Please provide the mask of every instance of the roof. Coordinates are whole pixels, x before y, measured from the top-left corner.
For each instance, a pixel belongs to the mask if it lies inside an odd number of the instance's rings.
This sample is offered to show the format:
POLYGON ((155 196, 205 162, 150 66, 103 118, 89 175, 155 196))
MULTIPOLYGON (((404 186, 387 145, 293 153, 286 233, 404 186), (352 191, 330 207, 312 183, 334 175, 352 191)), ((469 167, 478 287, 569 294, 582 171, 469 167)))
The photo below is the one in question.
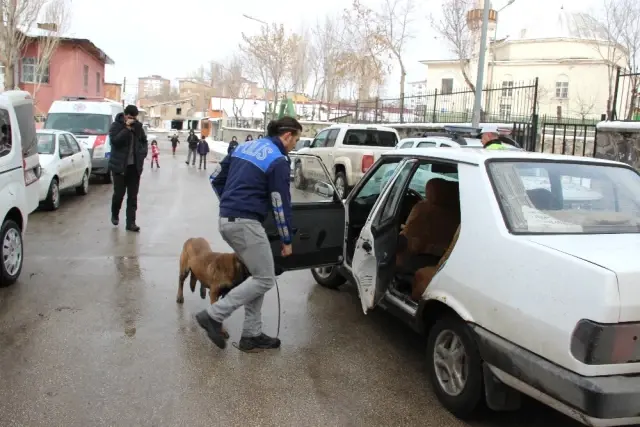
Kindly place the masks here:
POLYGON ((326 127, 329 128, 340 128, 363 129, 371 129, 389 131, 394 132, 398 132, 393 128, 388 126, 384 126, 375 124, 360 124, 340 123, 336 123, 326 127))
MULTIPOLYGON (((92 55, 102 61, 106 64, 111 65, 115 64, 113 60, 103 51, 99 48, 92 42, 88 39, 67 37, 60 37, 60 43, 69 43, 79 45, 87 51, 92 55)), ((46 37, 47 35, 41 31, 37 32, 32 31, 26 36, 33 40, 46 37)))
POLYGON ((37 129, 36 132, 38 134, 53 134, 66 133, 70 133, 70 132, 62 130, 52 129, 37 129))
POLYGON ((533 161, 548 160, 563 162, 584 162, 596 164, 604 164, 628 167, 623 163, 597 158, 585 157, 581 157, 566 155, 531 152, 516 150, 487 150, 483 148, 447 149, 428 147, 430 148, 415 148, 397 149, 384 152, 382 156, 389 156, 400 155, 410 157, 414 156, 419 157, 430 157, 453 161, 478 165, 490 159, 524 159, 533 161))

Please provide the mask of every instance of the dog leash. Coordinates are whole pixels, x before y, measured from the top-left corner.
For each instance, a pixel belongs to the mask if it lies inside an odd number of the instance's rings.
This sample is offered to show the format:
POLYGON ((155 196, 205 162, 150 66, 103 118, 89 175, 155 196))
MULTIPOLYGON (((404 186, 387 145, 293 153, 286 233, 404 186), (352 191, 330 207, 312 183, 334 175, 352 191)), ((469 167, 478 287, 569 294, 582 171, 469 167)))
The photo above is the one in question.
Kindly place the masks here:
MULTIPOLYGON (((277 329, 276 338, 279 338, 280 329, 281 325, 281 302, 280 298, 279 287, 277 277, 275 285, 277 294, 278 319, 277 324, 277 329)), ((237 349, 241 351, 246 353, 250 353, 251 352, 246 352, 240 349, 238 343, 236 342, 232 342, 232 346, 237 349)))

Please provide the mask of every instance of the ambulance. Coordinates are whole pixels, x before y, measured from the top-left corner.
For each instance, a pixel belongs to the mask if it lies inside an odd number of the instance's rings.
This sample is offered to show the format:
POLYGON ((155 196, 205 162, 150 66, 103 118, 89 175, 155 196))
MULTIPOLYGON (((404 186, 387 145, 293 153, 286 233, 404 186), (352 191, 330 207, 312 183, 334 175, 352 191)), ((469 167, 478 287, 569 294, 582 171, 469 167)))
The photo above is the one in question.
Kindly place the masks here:
POLYGON ((94 99, 79 97, 67 97, 61 100, 54 101, 50 108, 43 129, 53 129, 67 131, 73 133, 78 141, 86 146, 92 157, 92 174, 102 177, 106 183, 111 183, 111 176, 108 165, 111 147, 108 132, 111 125, 115 119, 116 115, 124 111, 123 106, 117 102, 100 98, 94 99))

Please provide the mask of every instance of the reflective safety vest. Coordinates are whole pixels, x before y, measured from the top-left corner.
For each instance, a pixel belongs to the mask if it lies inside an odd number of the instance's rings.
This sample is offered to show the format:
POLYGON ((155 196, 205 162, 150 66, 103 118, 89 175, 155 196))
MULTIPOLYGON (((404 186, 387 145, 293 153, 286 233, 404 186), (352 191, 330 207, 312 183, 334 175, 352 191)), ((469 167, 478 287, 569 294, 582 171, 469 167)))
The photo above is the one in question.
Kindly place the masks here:
POLYGON ((492 150, 503 150, 508 149, 508 147, 500 142, 492 142, 494 141, 490 142, 485 146, 485 149, 492 150))

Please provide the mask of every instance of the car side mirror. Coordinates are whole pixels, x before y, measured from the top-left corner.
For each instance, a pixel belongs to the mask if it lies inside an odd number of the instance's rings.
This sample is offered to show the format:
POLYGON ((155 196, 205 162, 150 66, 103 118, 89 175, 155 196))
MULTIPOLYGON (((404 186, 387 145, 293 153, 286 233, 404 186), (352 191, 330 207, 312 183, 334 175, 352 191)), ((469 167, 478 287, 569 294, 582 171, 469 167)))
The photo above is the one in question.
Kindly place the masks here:
POLYGON ((323 196, 327 198, 333 198, 335 192, 331 186, 325 183, 321 182, 317 182, 314 186, 314 193, 318 195, 323 196))

